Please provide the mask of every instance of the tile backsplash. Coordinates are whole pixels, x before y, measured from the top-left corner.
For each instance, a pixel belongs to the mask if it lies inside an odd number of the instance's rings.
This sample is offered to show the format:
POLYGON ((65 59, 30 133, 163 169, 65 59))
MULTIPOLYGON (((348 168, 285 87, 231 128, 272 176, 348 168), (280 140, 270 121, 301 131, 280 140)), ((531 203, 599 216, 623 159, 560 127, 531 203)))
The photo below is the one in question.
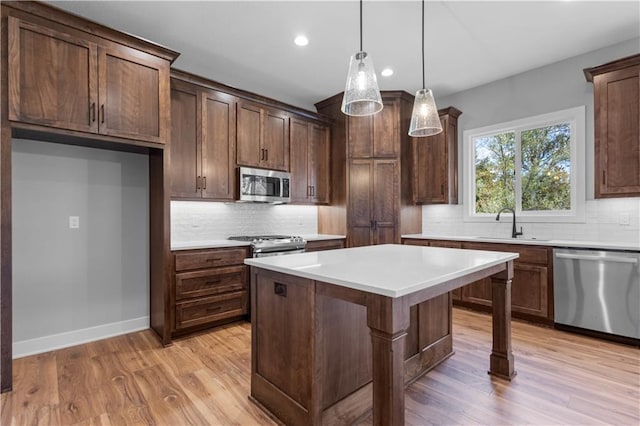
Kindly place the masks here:
POLYGON ((225 239, 231 235, 287 234, 298 235, 317 234, 317 208, 313 206, 287 205, 277 205, 253 203, 234 203, 171 201, 171 239, 173 243, 225 239))
MULTIPOLYGON (((518 230, 523 227, 524 237, 528 238, 533 237, 541 239, 568 240, 610 242, 619 242, 635 244, 640 244, 640 198, 619 198, 613 199, 586 200, 585 209, 585 223, 539 223, 517 222, 518 230), (622 224, 628 218, 629 225, 622 224)), ((463 205, 432 205, 423 207, 423 234, 431 235, 466 236, 476 235, 487 237, 510 237, 512 224, 511 215, 507 214, 500 222, 464 222, 463 217, 463 205)))

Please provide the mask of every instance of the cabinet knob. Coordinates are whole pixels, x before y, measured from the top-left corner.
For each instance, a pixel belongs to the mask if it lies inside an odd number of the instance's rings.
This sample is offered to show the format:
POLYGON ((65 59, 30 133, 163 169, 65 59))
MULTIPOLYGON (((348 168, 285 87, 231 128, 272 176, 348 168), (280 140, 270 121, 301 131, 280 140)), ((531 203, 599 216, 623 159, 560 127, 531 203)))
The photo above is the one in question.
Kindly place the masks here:
POLYGON ((101 123, 104 123, 105 121, 105 114, 104 103, 103 105, 102 103, 100 112, 101 118, 101 123))
POLYGON ((96 121, 96 104, 94 101, 91 105, 90 110, 91 108, 91 121, 94 122, 96 121))

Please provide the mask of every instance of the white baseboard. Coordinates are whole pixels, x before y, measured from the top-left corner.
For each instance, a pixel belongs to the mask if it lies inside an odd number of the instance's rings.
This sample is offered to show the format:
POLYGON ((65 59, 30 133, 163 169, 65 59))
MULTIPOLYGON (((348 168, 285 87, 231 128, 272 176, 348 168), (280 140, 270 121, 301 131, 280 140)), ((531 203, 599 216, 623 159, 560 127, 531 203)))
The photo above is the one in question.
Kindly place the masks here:
POLYGON ((103 339, 146 329, 150 328, 150 320, 148 316, 138 318, 71 331, 22 341, 13 342, 13 357, 14 359, 45 352, 103 339))

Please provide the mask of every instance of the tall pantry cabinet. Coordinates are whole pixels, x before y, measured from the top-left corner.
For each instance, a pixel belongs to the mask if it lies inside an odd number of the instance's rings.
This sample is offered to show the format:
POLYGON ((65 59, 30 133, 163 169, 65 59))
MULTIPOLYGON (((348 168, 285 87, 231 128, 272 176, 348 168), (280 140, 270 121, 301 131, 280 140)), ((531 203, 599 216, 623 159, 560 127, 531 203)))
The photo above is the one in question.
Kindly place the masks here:
POLYGON ((359 117, 347 116, 341 112, 342 93, 317 103, 318 112, 334 119, 332 130, 331 159, 332 206, 319 206, 318 215, 318 233, 347 235, 347 247, 392 243, 400 243, 401 234, 421 233, 421 207, 412 204, 411 180, 411 145, 408 130, 413 101, 413 96, 401 91, 382 92, 384 107, 382 111, 372 116, 359 117))
MULTIPOLYGON (((421 206, 413 204, 413 194, 412 179, 413 175, 412 140, 408 133, 414 97, 403 91, 381 92, 384 106, 381 112, 368 117, 353 117, 344 115, 340 110, 342 93, 316 104, 318 112, 333 118, 331 153, 331 177, 332 205, 318 207, 318 233, 347 235, 347 247, 352 247, 376 244, 400 243, 402 234, 421 233, 422 225, 421 206)), ((406 357, 426 369, 433 367, 452 354, 451 311, 451 295, 447 294, 410 307, 410 313, 412 325, 407 331, 405 350, 406 357)), ((424 137, 415 142, 427 142, 424 137)))

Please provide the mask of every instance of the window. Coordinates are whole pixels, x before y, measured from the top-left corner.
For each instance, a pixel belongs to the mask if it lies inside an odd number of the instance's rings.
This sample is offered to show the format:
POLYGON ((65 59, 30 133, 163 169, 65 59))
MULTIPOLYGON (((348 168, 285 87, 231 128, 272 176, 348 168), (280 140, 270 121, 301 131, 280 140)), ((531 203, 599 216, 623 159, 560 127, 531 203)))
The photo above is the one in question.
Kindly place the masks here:
POLYGON ((585 179, 584 175, 585 115, 584 106, 565 110, 464 132, 464 171, 467 176, 465 188, 465 219, 470 220, 493 220, 498 211, 504 207, 515 208, 517 216, 524 221, 584 221, 584 211, 585 179))

